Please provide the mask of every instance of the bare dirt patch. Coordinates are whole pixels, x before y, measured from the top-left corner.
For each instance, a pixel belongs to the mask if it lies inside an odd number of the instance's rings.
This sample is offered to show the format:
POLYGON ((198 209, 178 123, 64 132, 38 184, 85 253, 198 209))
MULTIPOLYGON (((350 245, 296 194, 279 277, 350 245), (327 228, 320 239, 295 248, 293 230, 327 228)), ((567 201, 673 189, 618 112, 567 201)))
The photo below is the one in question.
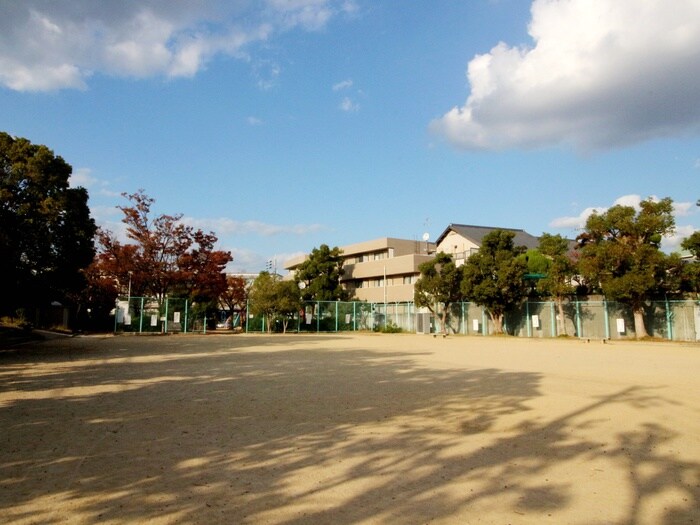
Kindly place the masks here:
POLYGON ((700 523, 700 345, 619 343, 468 337, 436 338, 414 335, 210 336, 82 337, 33 343, 0 355, 0 521, 12 523, 337 523, 494 523, 649 524, 700 523))

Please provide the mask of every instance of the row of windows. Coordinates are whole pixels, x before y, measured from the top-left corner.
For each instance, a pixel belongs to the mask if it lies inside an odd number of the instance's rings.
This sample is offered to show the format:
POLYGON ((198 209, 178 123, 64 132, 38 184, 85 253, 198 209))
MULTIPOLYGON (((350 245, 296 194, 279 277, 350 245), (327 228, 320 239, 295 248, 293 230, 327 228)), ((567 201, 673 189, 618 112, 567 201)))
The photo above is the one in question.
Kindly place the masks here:
MULTIPOLYGON (((415 284, 418 275, 405 275, 403 276, 390 277, 386 279, 386 286, 392 286, 415 284)), ((385 287, 385 278, 376 278, 374 279, 357 280, 353 282, 354 288, 368 288, 385 287)))
POLYGON ((361 254, 354 257, 348 259, 347 262, 352 264, 373 261, 381 260, 389 258, 393 256, 393 249, 389 249, 370 253, 361 254))

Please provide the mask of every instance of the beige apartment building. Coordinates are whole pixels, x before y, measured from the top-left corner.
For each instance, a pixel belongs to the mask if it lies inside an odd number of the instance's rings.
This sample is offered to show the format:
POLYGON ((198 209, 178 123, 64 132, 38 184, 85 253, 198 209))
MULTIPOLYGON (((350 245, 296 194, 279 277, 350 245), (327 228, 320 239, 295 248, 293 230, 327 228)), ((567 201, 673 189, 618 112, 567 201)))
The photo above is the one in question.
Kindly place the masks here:
MULTIPOLYGON (((520 229, 502 228, 457 224, 450 224, 438 238, 434 244, 430 242, 392 238, 381 238, 340 247, 343 253, 343 262, 344 273, 341 282, 353 300, 364 301, 375 303, 406 302, 414 302, 414 285, 420 275, 418 266, 434 257, 437 252, 443 252, 452 255, 458 266, 463 264, 468 257, 480 248, 484 236, 497 229, 513 232, 515 245, 536 248, 539 244, 538 238, 520 229)), ((306 256, 300 256, 287 261, 283 266, 289 271, 291 279, 297 267, 305 260, 306 256)))
MULTIPOLYGON (((429 242, 392 238, 381 238, 340 247, 343 253, 344 263, 344 274, 341 281, 353 300, 372 302, 412 302, 414 298, 414 285, 420 274, 417 266, 433 257, 435 252, 435 245, 429 242)), ((300 256, 287 261, 284 266, 292 276, 297 267, 305 260, 306 256, 300 256)))

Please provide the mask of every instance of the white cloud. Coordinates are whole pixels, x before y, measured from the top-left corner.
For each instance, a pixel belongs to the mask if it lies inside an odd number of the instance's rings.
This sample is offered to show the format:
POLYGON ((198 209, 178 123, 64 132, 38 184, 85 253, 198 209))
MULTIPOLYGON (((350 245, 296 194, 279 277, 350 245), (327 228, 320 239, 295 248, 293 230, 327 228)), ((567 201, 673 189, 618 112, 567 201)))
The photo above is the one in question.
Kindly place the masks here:
MULTIPOLYGON (((569 216, 557 218, 550 222, 549 226, 556 229, 566 229, 576 231, 580 231, 584 229, 587 219, 594 213, 603 214, 611 207, 617 205, 630 206, 639 211, 642 197, 636 194, 631 194, 619 197, 608 207, 588 207, 583 210, 576 216, 569 216)), ((694 214, 696 207, 694 203, 688 202, 674 202, 673 207, 677 225, 674 233, 666 237, 662 241, 662 248, 667 251, 672 251, 678 249, 681 241, 695 230, 694 226, 678 225, 678 218, 688 216, 694 214)), ((652 200, 659 201, 658 197, 650 196, 652 200)))
POLYGON ((359 110, 359 104, 354 102, 350 97, 344 97, 342 101, 340 102, 339 107, 342 111, 349 112, 354 112, 359 110))
POLYGON ((69 179, 69 186, 73 188, 79 187, 83 187, 88 189, 95 184, 97 180, 92 174, 92 170, 88 168, 79 168, 74 171, 71 175, 69 179))
POLYGON ((265 91, 274 87, 277 83, 281 70, 280 66, 273 61, 267 60, 259 60, 254 64, 253 69, 254 75, 256 79, 258 88, 265 91))
POLYGON ((251 234, 264 236, 287 235, 304 235, 321 231, 326 228, 321 224, 298 225, 279 225, 269 224, 258 221, 237 221, 227 218, 205 219, 200 219, 189 217, 183 217, 182 222, 203 230, 209 231, 213 231, 219 236, 235 234, 238 235, 246 235, 251 234))
POLYGON ((662 249, 667 252, 680 251, 681 249, 681 242, 692 234, 697 229, 690 225, 685 225, 681 226, 677 226, 674 234, 662 239, 662 249))
POLYGON ((259 126, 265 123, 263 120, 257 117, 251 116, 249 116, 246 120, 249 125, 254 126, 259 126))
MULTIPOLYGON (((54 2, 42 0, 24 0, 20 2, 0 2, 0 85, 19 91, 46 91, 69 88, 85 89, 90 76, 96 73, 140 78, 159 75, 165 77, 191 77, 201 70, 213 56, 219 54, 248 59, 247 51, 251 44, 263 42, 282 32, 298 27, 307 30, 322 29, 332 17, 352 12, 352 4, 341 0, 268 0, 264 2, 213 0, 206 2, 143 0, 72 0, 68 2, 54 2)), ((277 66, 267 68, 259 81, 263 87, 270 85, 279 73, 277 66)))
POLYGON ((577 216, 570 216, 557 218, 551 221, 549 225, 551 227, 561 229, 567 229, 578 230, 583 228, 588 218, 594 213, 604 213, 607 208, 597 207, 587 207, 577 216))
POLYGON ((337 83, 332 86, 332 91, 337 91, 351 88, 353 85, 353 81, 349 79, 345 80, 337 83))
POLYGON ((494 150, 517 147, 542 147, 565 143, 581 150, 605 149, 655 138, 697 132, 700 128, 700 0, 676 0, 671 5, 665 0, 626 1, 620 0, 536 0, 532 3, 529 30, 534 45, 514 47, 501 42, 488 53, 476 56, 469 62, 467 74, 472 91, 463 107, 454 108, 431 124, 431 128, 459 148, 494 150))

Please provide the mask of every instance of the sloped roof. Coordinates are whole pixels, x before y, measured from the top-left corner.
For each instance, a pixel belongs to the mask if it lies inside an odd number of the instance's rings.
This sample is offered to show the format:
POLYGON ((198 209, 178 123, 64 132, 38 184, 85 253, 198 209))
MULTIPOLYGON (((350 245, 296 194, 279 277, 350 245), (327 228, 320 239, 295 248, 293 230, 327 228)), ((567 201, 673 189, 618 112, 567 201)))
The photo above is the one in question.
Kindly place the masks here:
POLYGON ((500 227, 493 227, 459 224, 450 224, 438 238, 435 245, 439 245, 448 233, 452 231, 480 246, 482 245, 482 239, 488 234, 496 230, 504 230, 515 234, 513 241, 515 246, 524 246, 529 249, 539 247, 539 238, 532 235, 521 229, 506 228, 500 227))

